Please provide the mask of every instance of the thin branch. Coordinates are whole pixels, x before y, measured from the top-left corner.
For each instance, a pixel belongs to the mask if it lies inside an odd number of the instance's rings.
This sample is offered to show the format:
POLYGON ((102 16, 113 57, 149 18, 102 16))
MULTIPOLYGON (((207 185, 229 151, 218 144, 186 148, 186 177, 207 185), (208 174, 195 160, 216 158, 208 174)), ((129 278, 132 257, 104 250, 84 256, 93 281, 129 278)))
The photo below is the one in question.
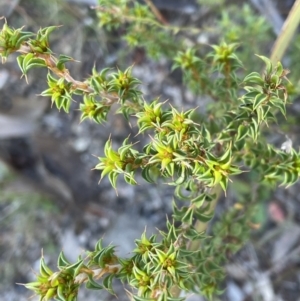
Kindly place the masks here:
POLYGON ((155 16, 162 24, 167 25, 168 25, 168 22, 161 13, 152 2, 151 0, 144 0, 144 2, 148 5, 152 12, 155 16))

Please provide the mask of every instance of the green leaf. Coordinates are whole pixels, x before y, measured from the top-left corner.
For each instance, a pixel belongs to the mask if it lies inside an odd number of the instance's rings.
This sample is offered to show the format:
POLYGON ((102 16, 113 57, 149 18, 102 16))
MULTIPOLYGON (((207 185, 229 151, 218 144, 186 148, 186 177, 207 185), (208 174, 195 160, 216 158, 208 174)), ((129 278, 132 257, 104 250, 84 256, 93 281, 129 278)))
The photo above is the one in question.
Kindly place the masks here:
POLYGON ((283 67, 281 63, 281 62, 278 61, 276 67, 276 75, 280 77, 281 77, 284 71, 283 67))
POLYGON ((202 222, 206 223, 207 222, 211 220, 214 214, 214 212, 206 214, 200 211, 202 210, 200 209, 194 211, 194 216, 199 220, 202 222))
POLYGON ((65 268, 65 267, 70 265, 70 263, 66 258, 63 252, 60 252, 60 254, 58 258, 57 267, 58 265, 59 269, 65 268))
POLYGON ((84 263, 82 259, 80 259, 75 263, 66 267, 65 271, 67 271, 71 273, 73 277, 76 277, 80 272, 81 267, 85 264, 84 263))
POLYGON ((225 152, 222 156, 223 157, 219 158, 218 163, 222 169, 228 169, 230 166, 232 158, 232 154, 231 145, 225 152))
POLYGON ((131 185, 137 185, 137 183, 135 179, 134 178, 134 172, 130 172, 132 173, 125 173, 124 175, 124 179, 126 182, 127 183, 131 185))
POLYGON ((262 86, 264 83, 264 81, 259 73, 255 72, 253 72, 251 73, 244 78, 244 82, 249 82, 257 84, 262 86))
POLYGON ((155 182, 153 178, 152 179, 153 169, 151 165, 147 165, 147 166, 143 168, 142 173, 142 177, 148 182, 154 184, 152 183, 156 183, 155 182))
POLYGON ((226 192, 228 183, 228 178, 224 176, 223 176, 219 183, 225 193, 226 196, 226 192))
POLYGON ((22 73, 23 74, 27 73, 23 70, 23 64, 24 58, 25 56, 23 55, 21 55, 17 57, 17 62, 20 69, 22 73))
POLYGON ((206 200, 207 195, 204 193, 199 194, 197 197, 196 197, 191 200, 191 203, 195 206, 197 207, 195 208, 200 208, 204 203, 206 200))
POLYGON ((255 118, 251 118, 252 123, 250 125, 250 135, 255 142, 257 141, 258 133, 259 125, 256 120, 255 118))
POLYGON ((15 47, 18 48, 19 48, 22 43, 26 40, 33 36, 34 34, 31 32, 20 32, 20 35, 19 35, 17 40, 15 44, 15 47))
POLYGON ((26 72, 33 67, 46 67, 46 64, 44 60, 39 58, 33 58, 27 66, 27 68, 26 72))
POLYGON ((102 238, 98 240, 95 246, 95 250, 98 251, 102 250, 103 249, 102 244, 103 239, 102 238))
POLYGON ((188 178, 189 175, 186 169, 185 168, 181 168, 181 172, 179 177, 171 184, 173 184, 177 186, 182 184, 186 182, 188 178))
POLYGON ((115 294, 112 287, 112 282, 115 276, 116 275, 112 274, 110 275, 109 275, 103 279, 103 286, 109 293, 114 294, 115 294))
POLYGON ((86 286, 87 289, 100 290, 104 289, 103 285, 102 285, 98 283, 94 280, 92 275, 88 275, 89 280, 87 281, 86 286))
POLYGON ((235 142, 236 141, 237 142, 243 139, 247 136, 249 128, 248 130, 248 127, 247 127, 242 124, 240 126, 239 124, 238 131, 236 138, 235 142))
POLYGON ((64 294, 64 286, 65 285, 62 284, 58 285, 57 292, 57 299, 60 301, 67 301, 66 296, 64 294))
POLYGON ((266 73, 269 74, 271 73, 273 69, 271 60, 264 56, 257 55, 259 58, 263 60, 266 66, 266 73))
POLYGON ((22 70, 26 71, 25 72, 26 75, 26 73, 28 68, 27 67, 27 66, 33 58, 34 56, 34 54, 33 53, 29 53, 27 54, 26 54, 23 61, 22 70))
POLYGON ((63 70, 65 68, 64 64, 69 61, 73 61, 75 60, 71 57, 66 55, 62 55, 60 54, 56 65, 59 70, 63 70))
POLYGON ((48 277, 52 275, 53 273, 50 268, 46 265, 44 258, 43 256, 40 261, 40 274, 44 277, 48 277))
POLYGON ((282 99, 274 97, 273 96, 270 100, 270 101, 274 106, 280 110, 284 117, 285 116, 286 118, 286 107, 284 101, 282 99))
POLYGON ((119 174, 115 172, 110 172, 108 175, 109 180, 113 188, 116 189, 117 177, 118 179, 119 174))
MULTIPOLYGON (((187 229, 184 233, 183 235, 188 239, 195 240, 201 239, 205 239, 206 237, 205 232, 203 232, 199 233, 198 231, 191 227, 192 228, 187 229)), ((179 251, 182 252, 182 251, 183 250, 179 251)), ((192 252, 194 252, 193 250, 192 252)))
POLYGON ((260 106, 267 98, 267 95, 260 93, 258 94, 257 94, 253 102, 253 111, 255 111, 259 105, 260 106))
POLYGON ((183 208, 181 209, 185 211, 185 213, 182 217, 181 219, 183 223, 188 223, 186 224, 192 225, 193 223, 193 219, 194 211, 192 207, 188 207, 190 208, 183 208))
POLYGON ((174 200, 173 200, 172 204, 173 208, 173 218, 178 221, 181 221, 187 209, 187 207, 186 206, 180 209, 179 209, 174 200))
POLYGON ((287 187, 289 187, 296 183, 298 181, 299 175, 298 177, 298 172, 296 171, 292 171, 289 170, 285 171, 284 175, 284 179, 282 183, 282 185, 287 185, 287 187))

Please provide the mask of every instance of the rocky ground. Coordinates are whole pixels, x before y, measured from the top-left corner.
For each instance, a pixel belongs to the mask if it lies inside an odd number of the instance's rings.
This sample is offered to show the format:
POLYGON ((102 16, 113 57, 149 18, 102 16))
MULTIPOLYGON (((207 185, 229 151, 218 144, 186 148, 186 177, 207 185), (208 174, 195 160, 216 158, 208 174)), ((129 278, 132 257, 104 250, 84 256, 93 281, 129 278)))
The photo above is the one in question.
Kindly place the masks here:
MULTIPOLYGON (((97 162, 96 156, 102 156, 104 145, 110 133, 118 145, 130 132, 136 133, 120 115, 112 115, 107 124, 100 126, 87 122, 79 123, 79 112, 73 109, 68 115, 51 108, 50 100, 38 96, 45 88, 44 80, 46 73, 42 70, 34 70, 29 74, 28 83, 20 79, 20 72, 13 57, 4 65, 0 65, 0 182, 0 299, 10 301, 27 300, 31 293, 15 283, 25 283, 35 278, 32 270, 37 270, 42 248, 47 262, 54 268, 58 253, 63 250, 70 261, 75 260, 82 250, 92 248, 97 240, 103 236, 106 243, 116 244, 119 254, 126 256, 134 247, 134 239, 139 237, 146 227, 149 233, 164 227, 165 216, 171 214, 172 189, 161 183, 150 187, 141 180, 139 186, 132 187, 120 182, 117 195, 105 178, 98 186, 99 172, 91 170, 97 162)), ((75 78, 82 79, 87 77, 95 62, 99 69, 106 67, 127 67, 135 63, 133 74, 143 82, 142 88, 148 98, 159 96, 163 99, 170 99, 175 106, 196 107, 198 100, 183 85, 177 74, 170 74, 170 63, 164 59, 153 61, 139 48, 129 53, 124 43, 105 31, 94 26, 97 22, 95 13, 90 7, 94 1, 85 0, 67 1, 1 0, 0 5, 0 15, 6 16, 9 24, 16 28, 26 24, 26 29, 34 31, 43 26, 65 24, 51 36, 54 52, 67 54, 81 62, 70 65, 70 69, 75 78)), ((237 301, 255 300, 272 301, 290 301, 300 300, 300 208, 299 183, 287 190, 282 188, 270 193, 262 211, 263 228, 253 234, 253 238, 227 266, 228 276, 224 285, 228 288, 220 300, 237 301)), ((197 6, 196 1, 182 0, 175 5, 171 0, 153 1, 169 21, 180 25, 192 22, 199 24, 202 17, 212 18, 213 13, 197 6)), ((282 24, 293 1, 277 2, 249 1, 259 15, 264 13, 275 35, 282 24)), ((114 296, 81 290, 81 300, 115 300, 114 296)), ((298 129, 296 124, 292 130, 294 145, 299 145, 298 129)), ((295 101, 293 111, 296 120, 300 113, 300 106, 295 101)), ((121 301, 127 299, 121 286, 117 291, 121 301)), ((202 301, 201 297, 190 296, 194 300, 202 301)))

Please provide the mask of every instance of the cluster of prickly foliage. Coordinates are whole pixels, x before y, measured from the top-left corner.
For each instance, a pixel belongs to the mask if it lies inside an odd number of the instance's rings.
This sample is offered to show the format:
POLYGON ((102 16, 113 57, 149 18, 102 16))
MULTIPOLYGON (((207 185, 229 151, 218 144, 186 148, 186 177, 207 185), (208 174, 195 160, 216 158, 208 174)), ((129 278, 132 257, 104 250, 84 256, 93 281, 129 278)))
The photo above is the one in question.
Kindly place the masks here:
MULTIPOLYGON (((173 222, 167 221, 166 230, 148 237, 143 233, 130 257, 122 258, 116 255, 113 246, 103 247, 100 239, 94 250, 86 252, 86 257, 79 257, 76 263, 70 263, 61 252, 58 261, 58 271, 52 272, 42 258, 37 281, 24 285, 39 295, 41 301, 53 299, 64 301, 77 299, 77 293, 81 284, 85 283, 87 288, 105 290, 113 294, 113 278, 118 279, 132 287, 131 298, 138 301, 147 300, 160 301, 185 299, 178 296, 180 291, 191 291, 202 294, 209 298, 220 291, 218 286, 224 275, 223 266, 226 259, 240 248, 247 238, 254 205, 245 203, 234 206, 213 226, 211 238, 205 235, 206 224, 212 219, 218 187, 225 191, 233 176, 244 171, 255 170, 263 182, 271 184, 280 182, 288 186, 296 183, 300 174, 300 154, 291 147, 281 151, 265 141, 264 134, 266 128, 276 122, 278 113, 285 115, 288 96, 286 85, 287 72, 279 63, 274 67, 266 57, 259 56, 266 66, 263 74, 253 72, 241 78, 243 65, 236 53, 237 44, 222 44, 212 46, 209 52, 204 54, 195 47, 182 50, 180 44, 174 51, 173 68, 181 68, 186 84, 196 93, 209 97, 213 103, 202 116, 198 109, 180 110, 156 98, 149 102, 145 101, 139 87, 140 81, 132 76, 132 66, 124 71, 107 69, 99 71, 94 68, 90 77, 83 81, 76 80, 71 75, 65 64, 73 59, 66 55, 55 56, 49 45, 49 35, 56 27, 46 27, 34 33, 12 28, 5 21, 0 34, 0 54, 3 64, 11 53, 18 53, 17 59, 21 72, 25 77, 30 69, 40 67, 48 69, 48 88, 40 94, 49 98, 59 110, 69 111, 74 93, 82 97, 79 106, 81 120, 90 119, 100 124, 105 122, 112 105, 116 105, 125 118, 135 117, 139 134, 149 133, 150 139, 139 152, 136 148, 134 139, 126 138, 118 149, 114 149, 110 137, 105 145, 104 157, 100 157, 95 169, 102 170, 101 179, 106 175, 116 190, 118 177, 122 176, 128 184, 137 185, 137 174, 141 173, 143 178, 151 184, 161 177, 170 185, 174 185, 176 199, 173 203, 173 222)), ((100 25, 114 27, 130 22, 127 39, 129 43, 149 47, 142 43, 145 32, 157 31, 159 24, 148 7, 125 0, 99 0, 100 25)), ((162 29, 163 35, 172 29, 167 27, 162 29)))

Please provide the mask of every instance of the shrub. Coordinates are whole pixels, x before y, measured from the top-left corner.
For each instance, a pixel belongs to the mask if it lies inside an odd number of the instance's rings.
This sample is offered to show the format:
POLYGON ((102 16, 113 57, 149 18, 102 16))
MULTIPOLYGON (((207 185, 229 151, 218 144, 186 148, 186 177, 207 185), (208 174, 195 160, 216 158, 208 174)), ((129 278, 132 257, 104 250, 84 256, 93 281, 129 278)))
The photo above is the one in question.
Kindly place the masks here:
MULTIPOLYGON (((130 185, 137 185, 136 175, 140 173, 147 182, 153 183, 162 177, 166 184, 174 186, 175 193, 172 220, 166 220, 166 230, 149 237, 144 233, 135 241, 136 247, 129 258, 121 258, 116 255, 114 245, 103 246, 101 238, 97 243, 94 250, 86 252, 86 256, 80 255, 75 263, 70 263, 62 252, 58 259, 58 271, 52 271, 41 257, 40 270, 35 282, 27 283, 25 287, 35 292, 43 300, 76 300, 79 287, 85 282, 86 288, 104 290, 114 293, 112 282, 116 278, 132 287, 130 294, 133 300, 181 300, 180 291, 193 291, 209 298, 221 292, 219 285, 224 276, 223 266, 231 255, 238 251, 248 239, 251 228, 255 226, 255 211, 260 200, 253 195, 234 203, 213 225, 211 233, 206 231, 221 193, 226 193, 231 181, 235 182, 235 175, 254 173, 260 184, 256 190, 280 184, 287 186, 293 185, 298 179, 300 172, 300 153, 293 149, 289 138, 280 149, 267 142, 267 135, 281 116, 286 116, 286 107, 292 86, 287 79, 288 72, 280 62, 274 64, 265 56, 256 56, 266 65, 262 74, 255 70, 247 71, 243 66, 250 63, 239 58, 238 43, 221 41, 218 45, 185 47, 185 31, 197 32, 196 29, 175 27, 165 23, 156 8, 125 0, 99 0, 100 6, 96 8, 100 19, 100 25, 112 30, 124 27, 123 37, 129 45, 143 47, 154 58, 165 56, 173 59, 173 69, 181 69, 185 84, 197 95, 209 98, 212 103, 202 112, 198 109, 180 110, 156 97, 146 102, 139 87, 140 81, 132 75, 132 65, 123 71, 106 68, 101 71, 94 67, 90 76, 84 81, 74 80, 65 64, 74 60, 70 56, 53 54, 49 42, 50 35, 58 26, 43 27, 36 33, 10 27, 5 20, 0 35, 0 53, 3 64, 11 53, 18 53, 17 61, 25 80, 29 70, 36 67, 48 68, 47 82, 48 88, 40 94, 50 98, 58 110, 69 112, 74 95, 79 95, 82 100, 79 106, 82 121, 89 119, 100 124, 105 122, 112 106, 118 106, 118 112, 127 119, 135 117, 139 135, 147 133, 151 137, 140 152, 135 146, 136 138, 127 137, 117 150, 112 147, 112 137, 108 137, 104 152, 95 168, 102 171, 101 178, 107 176, 113 188, 117 190, 117 181, 120 176, 130 185)), ((234 32, 234 26, 228 34, 227 39, 237 40, 240 31, 234 32)), ((228 28, 228 16, 224 14, 222 24, 228 28)))

